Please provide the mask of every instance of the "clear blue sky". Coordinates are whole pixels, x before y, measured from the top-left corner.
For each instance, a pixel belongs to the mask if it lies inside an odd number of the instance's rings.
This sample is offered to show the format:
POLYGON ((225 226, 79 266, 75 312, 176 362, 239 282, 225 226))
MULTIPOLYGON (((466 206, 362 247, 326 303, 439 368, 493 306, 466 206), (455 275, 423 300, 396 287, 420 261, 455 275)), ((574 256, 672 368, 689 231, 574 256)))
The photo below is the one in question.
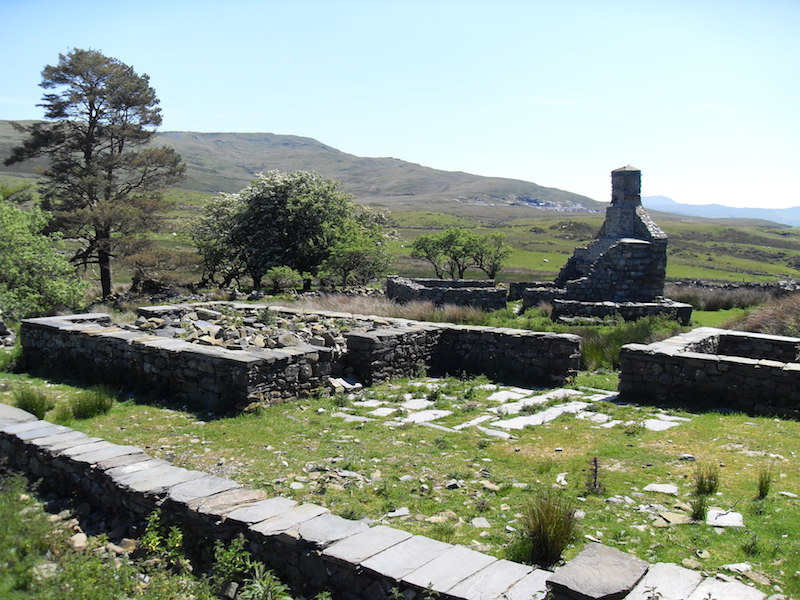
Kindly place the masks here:
POLYGON ((269 132, 310 136, 343 151, 362 156, 390 156, 441 169, 523 179, 608 201, 611 169, 631 163, 643 170, 643 195, 665 195, 681 202, 774 207, 800 204, 800 0, 551 0, 547 2, 516 0, 273 1, 131 0, 76 1, 0 0, 0 119, 40 118, 40 70, 71 48, 95 48, 149 75, 160 99, 164 118, 162 130, 269 132))

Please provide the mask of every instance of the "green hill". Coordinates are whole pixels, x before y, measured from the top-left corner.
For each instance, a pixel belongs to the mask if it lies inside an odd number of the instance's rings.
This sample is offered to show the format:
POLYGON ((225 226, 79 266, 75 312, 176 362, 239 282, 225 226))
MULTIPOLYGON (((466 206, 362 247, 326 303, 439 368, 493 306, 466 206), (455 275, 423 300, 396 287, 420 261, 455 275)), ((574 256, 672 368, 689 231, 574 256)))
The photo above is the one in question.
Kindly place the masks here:
MULTIPOLYGON (((429 208, 433 203, 446 212, 444 205, 466 204, 470 205, 505 204, 561 211, 584 211, 601 209, 603 205, 584 196, 519 180, 485 177, 459 172, 442 171, 393 158, 364 158, 345 153, 311 138, 267 133, 224 133, 162 132, 157 135, 155 144, 173 146, 189 167, 183 189, 206 192, 235 192, 247 185, 257 173, 272 169, 287 171, 303 169, 316 171, 326 177, 335 179, 362 202, 392 209, 429 208)), ((8 121, 0 121, 0 157, 8 156, 21 137, 8 121)), ((33 161, 10 167, 0 166, 0 172, 21 175, 32 175, 41 163, 33 161)))

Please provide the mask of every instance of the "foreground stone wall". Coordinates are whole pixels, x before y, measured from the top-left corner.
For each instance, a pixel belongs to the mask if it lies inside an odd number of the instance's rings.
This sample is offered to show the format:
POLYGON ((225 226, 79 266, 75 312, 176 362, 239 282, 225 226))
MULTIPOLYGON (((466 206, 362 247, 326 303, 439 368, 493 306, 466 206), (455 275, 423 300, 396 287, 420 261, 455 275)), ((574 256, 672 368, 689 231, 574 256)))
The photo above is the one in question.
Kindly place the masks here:
POLYGON ((177 467, 166 461, 153 458, 137 447, 116 445, 60 425, 54 425, 18 409, 0 403, 0 462, 42 482, 43 487, 81 498, 99 512, 141 520, 158 508, 165 522, 178 524, 195 539, 228 541, 241 534, 248 542, 248 550, 290 585, 294 593, 311 596, 326 589, 338 600, 388 600, 396 597, 394 589, 408 600, 421 600, 434 591, 441 600, 542 600, 549 592, 555 600, 582 598, 614 598, 634 600, 657 597, 703 600, 709 597, 764 600, 766 594, 736 581, 723 581, 671 564, 650 565, 636 557, 597 543, 588 544, 576 558, 552 572, 486 555, 470 549, 368 522, 347 520, 316 504, 298 504, 291 499, 244 488, 235 481, 177 467))
POLYGON ((685 406, 691 409, 723 407, 755 414, 777 415, 800 418, 800 363, 798 359, 800 339, 707 328, 701 328, 652 344, 630 344, 622 347, 620 354, 620 376, 619 391, 621 399, 654 401, 685 406))
POLYGON ((496 288, 494 280, 447 280, 418 278, 414 279, 392 276, 387 278, 386 287, 386 293, 387 297, 400 303, 404 303, 412 301, 429 301, 438 306, 446 304, 461 306, 472 306, 488 311, 498 310, 506 307, 507 293, 506 289, 496 288))

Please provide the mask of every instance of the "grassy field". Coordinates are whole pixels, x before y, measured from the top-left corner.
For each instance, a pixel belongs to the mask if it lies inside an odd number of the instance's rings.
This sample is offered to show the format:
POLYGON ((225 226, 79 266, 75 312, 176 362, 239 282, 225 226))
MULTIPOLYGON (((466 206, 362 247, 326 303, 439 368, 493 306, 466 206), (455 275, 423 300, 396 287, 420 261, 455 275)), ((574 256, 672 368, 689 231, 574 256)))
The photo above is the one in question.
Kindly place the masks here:
MULTIPOLYGON (((70 423, 77 429, 118 443, 133 444, 184 467, 204 470, 301 501, 320 503, 347 518, 368 518, 449 542, 464 544, 501 557, 520 558, 519 517, 527 501, 543 489, 558 485, 576 499, 582 514, 579 539, 569 547, 565 557, 574 556, 587 539, 597 539, 652 562, 696 560, 706 572, 726 572, 723 565, 748 562, 765 592, 775 583, 788 594, 800 595, 800 503, 779 491, 800 492, 800 472, 796 465, 800 444, 800 423, 738 414, 671 412, 667 414, 687 420, 666 431, 649 431, 641 423, 664 413, 654 406, 618 406, 610 402, 596 401, 590 410, 623 422, 609 429, 568 414, 539 426, 513 431, 513 439, 499 440, 470 427, 456 433, 395 420, 405 414, 400 408, 392 417, 378 418, 371 414, 377 402, 391 408, 410 397, 430 400, 436 409, 452 411, 437 423, 451 428, 487 413, 494 405, 485 378, 467 380, 449 379, 433 383, 402 380, 353 395, 315 398, 273 406, 252 414, 218 418, 160 404, 158 400, 132 397, 115 405, 108 414, 70 423), (695 472, 699 463, 719 466, 720 491, 710 499, 710 506, 742 513, 746 527, 718 529, 699 523, 657 527, 653 511, 685 513, 693 496, 695 472), (591 458, 598 457, 602 493, 590 493, 586 486, 591 458), (679 488, 678 496, 642 491, 650 483, 673 483, 679 488), (756 500, 759 474, 770 472, 773 484, 765 500, 756 500), (343 413, 375 419, 353 424, 336 415, 343 413), (486 518, 489 527, 476 527, 473 518, 486 518), (407 516, 386 516, 397 509, 407 509, 407 516), (680 459, 685 453, 695 456, 696 462, 680 459)), ((0 401, 10 402, 13 386, 43 386, 61 403, 80 390, 19 375, 4 375, 0 401)), ((616 388, 616 374, 582 373, 572 387, 616 388)))

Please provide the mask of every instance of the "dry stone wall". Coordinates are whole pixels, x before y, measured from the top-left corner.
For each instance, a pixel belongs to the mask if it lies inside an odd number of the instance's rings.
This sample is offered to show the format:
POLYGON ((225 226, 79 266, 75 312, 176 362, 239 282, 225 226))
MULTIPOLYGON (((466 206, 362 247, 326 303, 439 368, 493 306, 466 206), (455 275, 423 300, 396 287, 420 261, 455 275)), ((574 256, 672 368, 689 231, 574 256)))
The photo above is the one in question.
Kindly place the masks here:
POLYGON ((441 600, 527 600, 544 598, 550 592, 555 600, 582 598, 614 598, 681 597, 698 600, 710 597, 764 600, 766 594, 736 581, 721 581, 669 563, 649 564, 631 555, 597 543, 588 544, 576 558, 552 572, 490 556, 476 551, 371 522, 347 520, 316 504, 298 504, 290 499, 243 487, 237 482, 198 471, 187 470, 152 457, 137 447, 113 444, 68 428, 43 421, 24 411, 0 403, 0 459, 50 489, 82 499, 100 513, 140 520, 159 508, 166 523, 179 525, 195 539, 227 541, 243 535, 253 556, 278 572, 297 594, 309 596, 329 590, 337 600, 390 600, 398 592, 408 600, 421 600, 434 591, 441 600))
POLYGON ((800 363, 798 359, 800 339, 707 328, 700 328, 657 343, 647 345, 631 344, 622 347, 620 354, 620 376, 619 391, 621 399, 654 401, 685 406, 691 409, 723 407, 755 414, 767 414, 800 418, 800 363))
MULTIPOLYGON (((193 407, 220 412, 238 409, 253 401, 269 402, 332 390, 331 377, 351 373, 366 383, 416 375, 423 369, 444 374, 484 374, 508 382, 558 384, 578 372, 580 360, 580 338, 573 335, 544 333, 498 328, 462 326, 319 311, 318 315, 361 326, 346 334, 347 347, 341 355, 334 355, 332 348, 307 344, 274 349, 250 347, 237 350, 196 344, 180 338, 166 338, 112 326, 108 315, 98 313, 24 320, 21 327, 23 359, 29 370, 126 385, 167 396, 193 407)), ((210 305, 190 305, 143 307, 139 313, 150 316, 175 315, 210 305)), ((254 313, 267 306, 227 303, 226 309, 254 313)), ((296 311, 282 307, 268 307, 277 312, 308 315, 311 311, 296 311)))
POLYGON ((461 306, 472 306, 488 311, 498 310, 506 307, 507 297, 507 290, 495 287, 495 282, 491 280, 450 280, 415 278, 415 279, 392 276, 387 278, 386 287, 386 297, 401 303, 413 301, 429 301, 438 306, 446 304, 461 306))

